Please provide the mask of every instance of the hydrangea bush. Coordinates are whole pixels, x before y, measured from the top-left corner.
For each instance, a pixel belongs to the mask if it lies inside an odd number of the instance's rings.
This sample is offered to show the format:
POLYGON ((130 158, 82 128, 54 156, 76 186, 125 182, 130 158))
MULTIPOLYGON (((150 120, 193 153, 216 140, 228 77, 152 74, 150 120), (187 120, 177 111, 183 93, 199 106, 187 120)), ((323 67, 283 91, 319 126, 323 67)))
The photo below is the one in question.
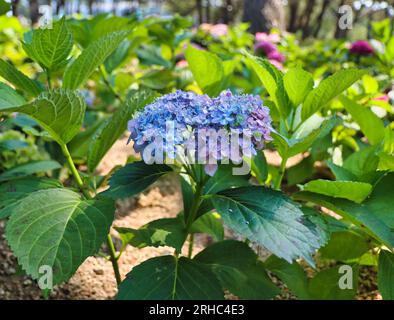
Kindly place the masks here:
MULTIPOLYGON (((83 21, 62 19, 54 23, 53 28, 34 30, 23 44, 26 54, 42 69, 37 79, 31 79, 7 61, 0 60, 0 75, 5 81, 1 84, 0 110, 4 124, 20 128, 46 145, 52 160, 43 159, 18 165, 0 174, 0 219, 6 220, 6 239, 23 270, 41 285, 43 267, 52 269, 53 277, 43 290, 69 280, 87 257, 100 253, 111 261, 118 286, 117 299, 223 299, 228 292, 242 299, 271 299, 281 292, 269 275, 276 274, 299 299, 349 299, 355 297, 356 287, 343 290, 337 286, 341 264, 352 264, 356 280, 358 266, 371 265, 377 267, 379 289, 385 299, 393 298, 393 199, 392 195, 394 138, 391 114, 386 101, 376 100, 380 86, 364 69, 344 68, 328 76, 316 77, 298 66, 282 72, 266 59, 254 56, 237 46, 230 57, 222 26, 214 38, 214 45, 223 41, 224 55, 190 46, 185 50, 189 79, 175 78, 177 49, 184 50, 183 31, 189 24, 177 16, 172 20, 154 20, 143 26, 152 31, 168 32, 165 37, 152 36, 149 40, 167 50, 167 60, 150 46, 134 49, 129 42, 139 40, 134 19, 103 18, 83 21), (183 211, 173 213, 173 217, 154 220, 138 229, 113 226, 116 200, 135 196, 169 173, 176 176, 182 189, 183 211), (95 170, 106 153, 128 128, 135 151, 141 154, 141 158, 114 169, 106 176, 99 176, 95 170), (170 248, 170 254, 149 259, 136 266, 123 278, 119 271, 118 261, 127 245, 137 248, 166 246, 170 248), (136 80, 123 71, 122 64, 130 57, 138 57, 145 73, 136 80), (338 262, 332 267, 316 271, 312 278, 307 277, 299 262, 305 262, 314 268, 321 258, 338 262), (212 236, 213 242, 197 254, 193 254, 194 237, 198 232, 212 236), (264 247, 273 254, 263 262, 254 250, 255 245, 264 247), (266 148, 280 156, 280 164, 269 164, 265 157, 266 148), (381 118, 368 107, 371 99, 389 114, 381 118), (224 228, 230 229, 240 240, 224 239, 224 228), (200 152, 214 162, 197 162, 200 152), (122 246, 115 246, 112 234, 116 234, 122 242, 122 246), (105 26, 117 20, 116 28, 110 30, 105 26), (302 160, 289 167, 294 155, 302 160), (83 33, 92 28, 96 37, 83 33), (232 154, 231 141, 239 153, 232 154), (246 164, 247 172, 236 171, 246 164), (47 39, 62 39, 56 43, 47 39)), ((234 40, 243 27, 226 30, 234 40)), ((251 50, 253 37, 247 34, 243 40, 251 50)))

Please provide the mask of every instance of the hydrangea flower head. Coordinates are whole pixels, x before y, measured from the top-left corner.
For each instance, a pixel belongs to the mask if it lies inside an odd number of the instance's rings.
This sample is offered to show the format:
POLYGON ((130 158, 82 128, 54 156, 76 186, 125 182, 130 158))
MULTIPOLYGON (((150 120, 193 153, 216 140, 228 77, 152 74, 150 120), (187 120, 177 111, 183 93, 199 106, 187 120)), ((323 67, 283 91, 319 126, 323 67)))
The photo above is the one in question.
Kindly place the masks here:
POLYGON ((374 49, 373 48, 368 41, 362 40, 358 40, 351 44, 351 45, 349 50, 351 54, 364 55, 364 56, 368 55, 372 55, 374 53, 374 49))
POLYGON ((179 150, 186 150, 195 157, 203 156, 214 160, 214 162, 209 161, 205 167, 208 174, 213 175, 219 162, 230 161, 236 163, 242 160, 243 155, 254 155, 258 149, 262 149, 266 142, 271 140, 270 134, 272 129, 269 109, 264 106, 259 96, 247 95, 234 95, 229 91, 225 91, 215 98, 211 98, 206 95, 199 95, 192 92, 177 91, 173 93, 164 95, 145 107, 133 120, 129 121, 128 127, 131 133, 130 137, 134 142, 134 148, 136 152, 143 152, 148 145, 160 142, 162 151, 168 159, 169 155, 179 155, 179 150), (173 130, 169 133, 169 124, 173 130), (235 149, 229 146, 235 144, 235 149))

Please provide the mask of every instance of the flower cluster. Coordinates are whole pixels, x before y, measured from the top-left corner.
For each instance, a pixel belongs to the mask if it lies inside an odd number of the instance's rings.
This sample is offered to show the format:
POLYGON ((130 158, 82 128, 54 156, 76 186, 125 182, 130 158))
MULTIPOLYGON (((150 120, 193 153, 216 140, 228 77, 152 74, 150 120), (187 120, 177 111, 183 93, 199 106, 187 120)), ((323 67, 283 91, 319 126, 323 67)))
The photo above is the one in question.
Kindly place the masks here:
POLYGON ((366 55, 371 55, 374 53, 374 49, 373 48, 369 42, 364 40, 358 40, 351 44, 350 48, 349 50, 351 54, 361 55, 368 56, 366 55))
POLYGON ((283 69, 282 63, 286 60, 285 59, 284 55, 280 53, 276 45, 268 41, 261 41, 255 44, 255 51, 257 55, 262 55, 266 57, 273 64, 280 69, 283 69))
POLYGON ((217 38, 224 36, 226 36, 228 33, 228 25, 224 24, 216 24, 202 23, 200 27, 204 32, 209 33, 212 37, 217 38))
POLYGON ((262 149, 266 141, 271 141, 270 133, 272 129, 269 109, 264 106, 259 96, 249 95, 234 95, 229 91, 225 91, 215 98, 211 98, 206 95, 199 95, 192 92, 177 91, 173 93, 164 95, 145 107, 133 120, 129 121, 128 127, 131 133, 130 139, 134 140, 134 148, 136 152, 141 152, 144 159, 144 150, 150 145, 161 144, 160 148, 156 148, 155 151, 160 150, 164 153, 166 157, 174 158, 179 155, 179 149, 186 150, 193 155, 193 159, 201 159, 201 153, 206 161, 209 157, 206 168, 207 174, 213 174, 219 162, 224 163, 229 160, 238 163, 242 160, 242 156, 252 156, 258 150, 262 149))

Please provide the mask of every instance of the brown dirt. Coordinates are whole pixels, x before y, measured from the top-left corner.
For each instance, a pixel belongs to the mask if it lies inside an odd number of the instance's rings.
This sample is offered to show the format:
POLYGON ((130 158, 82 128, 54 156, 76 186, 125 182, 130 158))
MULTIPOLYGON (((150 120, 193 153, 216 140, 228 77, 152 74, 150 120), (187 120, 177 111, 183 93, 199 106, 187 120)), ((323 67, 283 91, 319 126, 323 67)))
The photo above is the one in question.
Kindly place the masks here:
MULTIPOLYGON (((175 217, 182 208, 182 201, 180 189, 175 176, 167 179, 158 181, 148 190, 136 198, 122 201, 118 203, 114 226, 138 228, 152 220, 167 217, 175 217)), ((80 267, 75 274, 67 283, 55 288, 51 294, 50 299, 112 299, 116 293, 116 285, 111 263, 101 256, 94 256, 87 259, 80 267)), ((0 299, 41 299, 42 295, 36 284, 24 275, 17 265, 16 261, 7 244, 4 237, 4 221, 0 221, 0 299)), ((168 247, 138 249, 128 246, 119 261, 121 274, 123 278, 133 267, 150 258, 161 255, 173 254, 173 249, 168 247)), ((126 146, 126 136, 116 143, 101 163, 98 170, 100 174, 107 174, 116 165, 124 165, 128 157, 132 154, 130 146, 126 146)), ((368 281, 363 282, 363 293, 360 293, 360 298, 376 298, 377 293, 374 279, 370 279, 371 271, 363 275, 368 281), (369 295, 364 292, 371 292, 369 295)), ((194 254, 203 249, 209 241, 208 237, 200 235, 195 238, 195 245, 194 254)), ((281 282, 274 277, 274 281, 283 289, 282 295, 277 299, 291 299, 295 298, 281 282)), ((276 153, 268 151, 266 154, 269 162, 276 165, 280 164, 280 158, 276 153)), ((264 248, 255 247, 262 258, 266 258, 269 254, 264 248)), ((291 159, 291 166, 299 162, 301 157, 291 159)), ((116 239, 116 231, 112 228, 111 233, 116 239)), ((231 233, 227 231, 227 237, 234 237, 231 233)), ((187 251, 187 242, 183 250, 187 251)), ((116 241, 118 248, 120 243, 116 241)))

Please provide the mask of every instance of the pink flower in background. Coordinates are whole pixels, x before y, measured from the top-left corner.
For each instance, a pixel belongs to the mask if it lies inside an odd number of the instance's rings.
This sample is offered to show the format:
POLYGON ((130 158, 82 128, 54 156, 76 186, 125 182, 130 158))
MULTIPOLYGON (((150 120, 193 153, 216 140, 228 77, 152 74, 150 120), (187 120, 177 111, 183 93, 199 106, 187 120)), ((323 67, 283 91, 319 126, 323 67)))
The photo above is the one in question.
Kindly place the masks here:
POLYGON ((217 25, 213 25, 210 31, 210 33, 213 37, 217 37, 224 36, 228 34, 228 26, 225 24, 215 24, 217 25))
POLYGON ((281 65, 285 60, 285 56, 279 52, 277 46, 272 43, 267 41, 263 41, 258 43, 255 45, 255 50, 256 54, 266 56, 270 61, 274 61, 280 64, 278 68, 282 70, 283 66, 281 65))
POLYGON ((264 32, 257 32, 255 36, 256 42, 258 42, 267 41, 272 43, 276 43, 280 42, 280 38, 279 34, 275 33, 271 34, 268 34, 264 32))
POLYGON ((270 60, 274 60, 278 62, 283 63, 285 60, 285 56, 278 51, 276 51, 269 53, 267 56, 267 58, 270 60))
POLYGON ((358 40, 351 44, 350 48, 349 50, 351 54, 364 55, 371 55, 374 53, 374 49, 373 48, 368 41, 364 40, 358 40))
POLYGON ((282 71, 284 70, 283 65, 281 63, 276 60, 270 60, 268 61, 278 69, 282 71))
POLYGON ((176 65, 177 68, 184 68, 188 67, 188 62, 185 60, 181 60, 177 62, 176 65))
POLYGON ((389 96, 385 94, 382 95, 374 98, 371 100, 380 101, 389 102, 389 96))
POLYGON ((270 42, 266 41, 261 41, 255 45, 255 52, 258 53, 262 53, 267 56, 269 54, 277 51, 277 49, 275 45, 270 42))

